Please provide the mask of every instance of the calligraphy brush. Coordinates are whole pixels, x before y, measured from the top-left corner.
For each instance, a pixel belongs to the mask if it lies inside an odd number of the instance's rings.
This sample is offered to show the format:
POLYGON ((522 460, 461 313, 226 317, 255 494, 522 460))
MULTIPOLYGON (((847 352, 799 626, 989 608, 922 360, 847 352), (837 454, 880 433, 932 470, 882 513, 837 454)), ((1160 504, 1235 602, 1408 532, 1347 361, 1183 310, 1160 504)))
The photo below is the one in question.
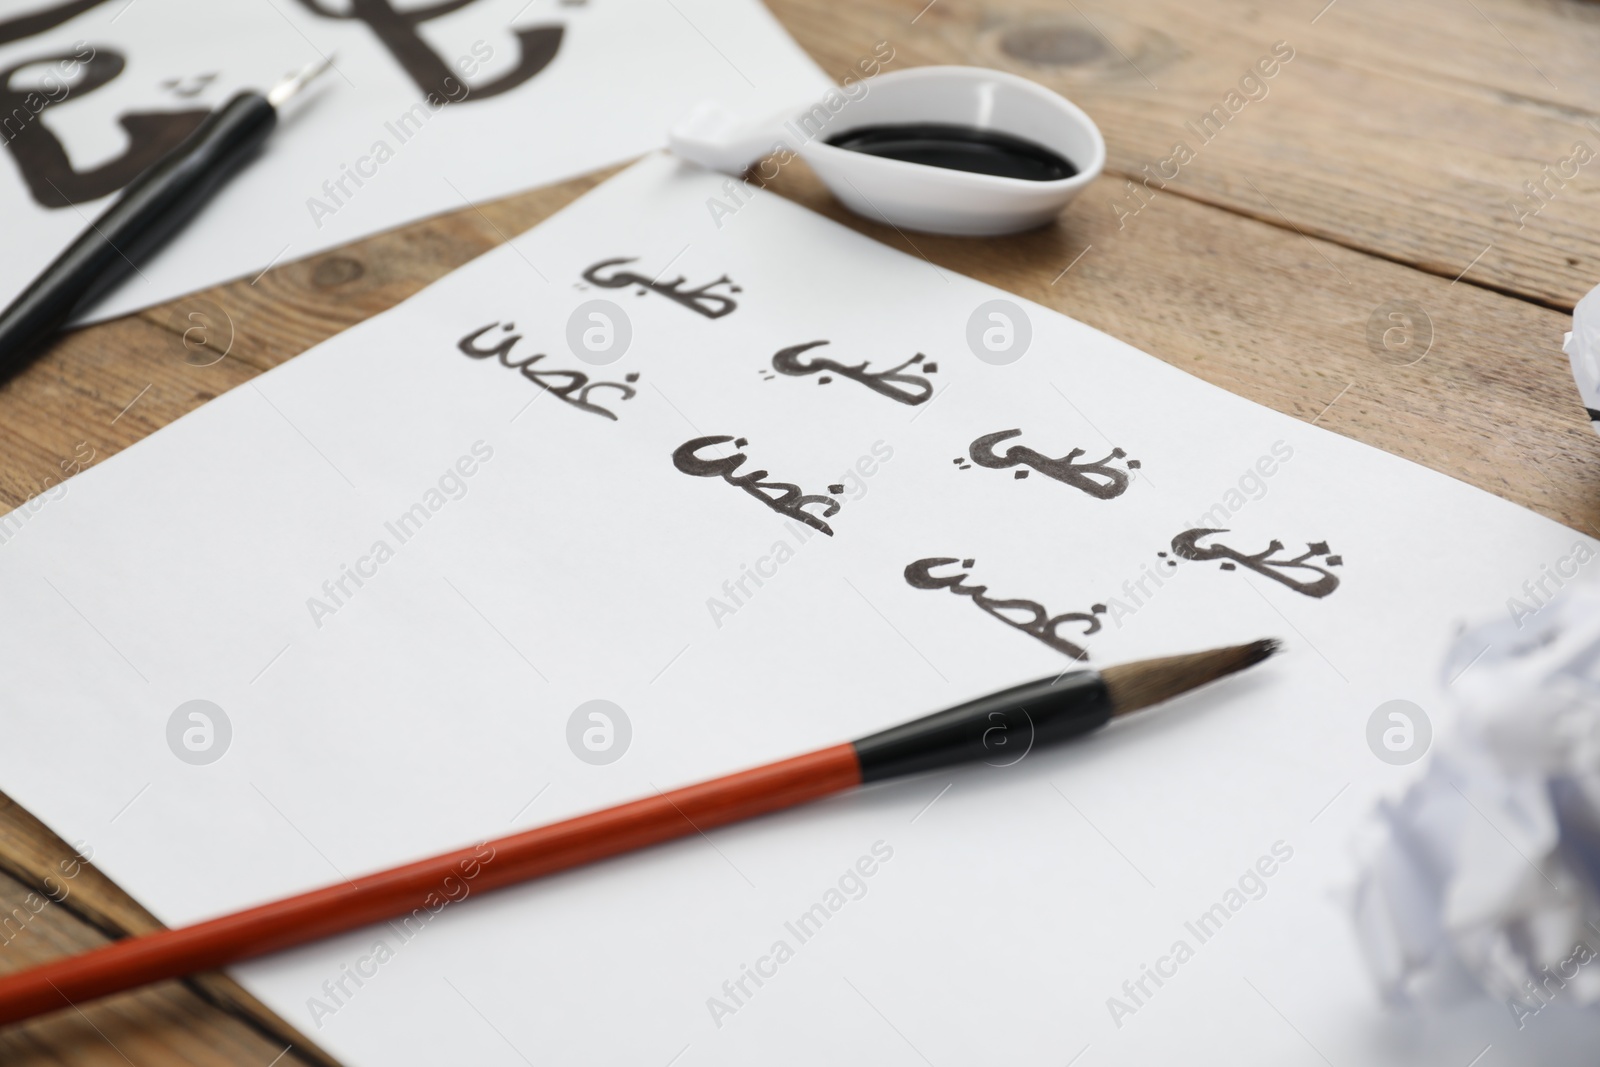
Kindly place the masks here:
POLYGON ((10 374, 75 315, 115 287, 142 260, 183 227, 207 200, 241 168, 275 128, 279 108, 333 63, 325 56, 266 92, 242 91, 206 118, 183 141, 149 167, 0 314, 0 378, 10 374))
POLYGON ((856 740, 573 818, 192 925, 133 937, 78 955, 0 977, 0 1025, 148 984, 214 969, 424 909, 434 912, 471 892, 499 888, 886 779, 996 756, 1014 764, 1011 754, 1020 745, 1023 752, 1092 731, 1111 720, 1168 699, 1261 662, 1279 649, 1275 639, 1067 674, 1004 690, 856 740))

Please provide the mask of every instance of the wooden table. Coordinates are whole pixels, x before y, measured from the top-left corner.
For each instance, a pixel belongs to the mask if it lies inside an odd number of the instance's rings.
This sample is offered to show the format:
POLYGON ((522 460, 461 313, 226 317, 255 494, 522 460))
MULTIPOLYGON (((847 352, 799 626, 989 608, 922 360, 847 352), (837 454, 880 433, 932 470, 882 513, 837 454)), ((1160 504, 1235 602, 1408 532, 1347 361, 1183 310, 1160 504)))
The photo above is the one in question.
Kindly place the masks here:
MULTIPOLYGON (((1235 393, 1462 479, 1586 533, 1600 535, 1600 438, 1590 430, 1559 347, 1573 306, 1600 275, 1600 6, 1583 0, 1203 0, 994 0, 768 0, 779 19, 828 72, 840 78, 884 40, 895 50, 889 70, 931 63, 982 64, 1041 80, 1081 104, 1103 127, 1110 151, 1107 171, 1051 228, 987 241, 900 234, 846 214, 799 163, 787 166, 770 188, 891 245, 1053 307, 1235 393), (1243 80, 1281 41, 1273 76, 1243 80)), ((0 393, 0 499, 14 507, 71 465, 96 463, 203 403, 399 300, 541 219, 599 181, 599 174, 452 213, 69 336, 0 393), (206 320, 221 360, 208 365, 183 343, 184 330, 206 320)), ((0 1061, 10 1065, 298 1065, 333 1062, 222 976, 208 976, 65 1012, 0 1034, 0 1061)), ((91 867, 65 867, 73 852, 19 807, 0 797, 0 972, 154 927, 153 918, 91 867), (59 903, 37 896, 49 875, 59 903)))

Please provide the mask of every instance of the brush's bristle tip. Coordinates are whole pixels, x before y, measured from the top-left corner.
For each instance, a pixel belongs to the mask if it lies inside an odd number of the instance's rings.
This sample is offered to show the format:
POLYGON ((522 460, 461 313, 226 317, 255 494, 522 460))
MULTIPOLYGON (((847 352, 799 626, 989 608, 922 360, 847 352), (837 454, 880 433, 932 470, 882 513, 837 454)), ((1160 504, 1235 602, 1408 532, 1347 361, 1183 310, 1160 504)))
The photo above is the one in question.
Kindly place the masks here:
POLYGON ((1283 649, 1283 642, 1277 638, 1267 638, 1252 642, 1245 646, 1248 653, 1248 661, 1244 666, 1252 666, 1269 658, 1283 649))
POLYGON ((1100 673, 1110 693, 1115 714, 1121 715, 1165 700, 1254 666, 1270 657, 1284 647, 1279 639, 1267 638, 1251 642, 1202 652, 1161 658, 1106 668, 1100 673))

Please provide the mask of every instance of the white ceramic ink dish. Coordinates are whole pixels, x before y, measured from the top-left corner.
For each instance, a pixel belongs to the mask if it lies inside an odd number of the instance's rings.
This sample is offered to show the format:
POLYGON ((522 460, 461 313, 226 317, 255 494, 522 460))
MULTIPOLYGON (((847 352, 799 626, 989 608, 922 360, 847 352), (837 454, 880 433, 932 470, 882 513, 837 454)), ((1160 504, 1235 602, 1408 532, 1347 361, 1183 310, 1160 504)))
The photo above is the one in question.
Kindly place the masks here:
POLYGON ((744 122, 716 103, 702 103, 672 129, 669 143, 677 156, 726 173, 741 175, 761 159, 788 151, 805 160, 838 199, 861 216, 908 230, 966 236, 1001 235, 1046 225, 1104 169, 1106 148, 1099 128, 1082 109, 1045 87, 1013 74, 977 67, 932 66, 879 75, 825 95, 821 102, 790 108, 762 122, 744 122), (1008 134, 1047 148, 1071 162, 1078 173, 1058 180, 1038 181, 964 171, 875 156, 830 145, 827 140, 857 128, 936 122, 1008 134))

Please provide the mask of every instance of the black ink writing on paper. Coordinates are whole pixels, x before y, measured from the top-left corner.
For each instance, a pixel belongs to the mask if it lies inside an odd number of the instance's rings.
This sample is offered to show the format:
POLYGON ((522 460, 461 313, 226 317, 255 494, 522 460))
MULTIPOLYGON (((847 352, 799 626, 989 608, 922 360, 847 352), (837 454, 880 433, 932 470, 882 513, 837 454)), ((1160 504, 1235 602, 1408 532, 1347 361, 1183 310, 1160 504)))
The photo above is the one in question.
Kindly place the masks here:
POLYGON ((893 367, 875 372, 869 370, 869 361, 847 364, 822 356, 801 359, 807 351, 831 343, 825 339, 783 348, 772 357, 771 368, 781 374, 795 377, 818 375, 819 384, 830 384, 833 374, 856 382, 899 403, 914 406, 926 403, 934 391, 932 383, 923 375, 936 373, 937 363, 926 362, 922 352, 893 367), (907 367, 917 367, 922 373, 907 373, 907 367))
POLYGON ((589 399, 590 394, 597 390, 612 390, 619 394, 622 400, 630 399, 637 393, 632 383, 638 380, 638 373, 627 373, 624 382, 591 381, 586 373, 580 371, 544 368, 538 366, 547 356, 543 353, 535 353, 514 361, 511 354, 523 336, 512 333, 516 325, 511 322, 501 323, 497 321, 466 335, 458 341, 458 350, 470 358, 479 360, 497 357, 501 365, 519 371, 522 376, 571 406, 613 420, 618 418, 613 412, 589 399), (484 347, 484 336, 498 328, 503 336, 491 339, 497 341, 492 347, 484 347))
MULTIPOLYGON (((794 557, 800 548, 817 535, 814 529, 790 520, 783 524, 786 534, 773 543, 768 553, 755 558, 753 564, 741 564, 739 576, 722 582, 720 597, 715 594, 707 598, 706 605, 712 622, 717 629, 722 628, 724 618, 739 613, 765 584, 776 576, 780 567, 794 557)), ((868 494, 868 481, 894 456, 894 449, 881 439, 871 445, 870 454, 863 454, 846 470, 838 485, 830 487, 830 491, 843 490, 848 503, 863 499, 868 494)))
MULTIPOLYGON (((425 41, 420 31, 422 24, 470 6, 479 0, 445 0, 397 11, 390 0, 348 0, 343 10, 334 10, 323 0, 298 0, 304 8, 323 18, 358 21, 367 25, 413 81, 434 102, 460 97, 458 74, 475 70, 477 65, 463 58, 455 70, 425 41)), ((541 25, 515 29, 521 50, 516 67, 488 84, 470 87, 470 100, 486 99, 514 90, 542 71, 556 57, 564 32, 560 25, 541 25)), ((481 62, 493 53, 479 53, 477 46, 473 51, 481 62)))
MULTIPOLYGON (((1008 429, 980 436, 969 445, 969 456, 973 464, 992 469, 1027 467, 1057 481, 1071 486, 1097 499, 1110 499, 1120 496, 1129 487, 1130 472, 1141 468, 1140 460, 1128 460, 1123 449, 1115 448, 1104 458, 1077 463, 1086 450, 1074 447, 1065 457, 1051 458, 1027 446, 1013 444, 1002 453, 996 452, 996 446, 1002 442, 1021 435, 1021 429, 1008 429), (1124 470, 1112 465, 1113 460, 1124 460, 1124 470)), ((1028 469, 1018 469, 1013 477, 1019 479, 1027 478, 1028 469)), ((967 469, 958 458, 956 466, 967 469)))
POLYGON ((108 0, 69 0, 32 13, 0 22, 0 46, 43 33, 91 9, 108 0))
MULTIPOLYGON (((1230 547, 1215 540, 1203 547, 1199 543, 1202 539, 1230 532, 1224 529, 1197 528, 1183 532, 1172 539, 1171 548, 1174 556, 1193 561, 1221 561, 1221 570, 1232 570, 1242 566, 1306 596, 1321 599, 1339 588, 1340 579, 1326 567, 1339 567, 1343 561, 1340 555, 1332 554, 1326 542, 1307 543, 1306 551, 1291 558, 1276 558, 1286 547, 1274 538, 1263 551, 1251 554, 1230 547), (1310 562, 1320 558, 1324 565, 1310 562)), ((1175 562, 1167 560, 1168 567, 1176 567, 1175 562)))
POLYGON ((970 585, 965 583, 976 560, 958 560, 954 556, 919 559, 904 569, 905 581, 915 588, 927 590, 945 589, 956 595, 969 597, 978 608, 1004 623, 1031 636, 1074 660, 1085 660, 1088 654, 1080 645, 1059 633, 1063 625, 1080 625, 1084 628, 1076 636, 1090 636, 1101 629, 1100 615, 1106 611, 1105 604, 1093 604, 1089 612, 1070 612, 1052 616, 1043 605, 1033 600, 990 598, 986 585, 970 585), (959 573, 935 576, 933 571, 954 564, 962 568, 959 573))
MULTIPOLYGON (((672 459, 677 470, 693 477, 717 477, 742 490, 779 514, 798 520, 829 536, 833 536, 833 530, 825 520, 838 512, 842 505, 835 496, 804 493, 797 484, 767 480, 769 471, 754 470, 742 475, 736 472, 749 459, 741 450, 725 458, 701 454, 732 442, 737 450, 748 446, 747 438, 719 435, 695 438, 684 443, 673 452, 672 459), (816 505, 823 506, 819 515, 804 509, 816 505)), ((831 493, 843 492, 844 485, 828 486, 831 493)))
POLYGON ((602 271, 638 261, 635 257, 619 257, 600 261, 583 272, 584 280, 600 288, 617 289, 639 286, 637 295, 655 292, 709 319, 718 319, 734 311, 738 305, 731 295, 742 291, 726 274, 694 289, 684 289, 688 279, 682 275, 667 283, 643 273, 615 269, 603 276, 602 271), (725 293, 712 292, 719 286, 728 286, 725 293))
POLYGON ((0 73, 0 130, 34 200, 43 207, 57 210, 96 200, 120 190, 190 134, 210 114, 207 109, 126 112, 117 119, 127 137, 127 146, 120 155, 87 170, 78 171, 61 141, 43 120, 45 112, 97 91, 121 75, 126 67, 125 56, 110 49, 78 44, 73 52, 40 56, 15 64, 0 73), (18 85, 18 76, 32 69, 49 66, 66 76, 45 81, 39 89, 18 85))

